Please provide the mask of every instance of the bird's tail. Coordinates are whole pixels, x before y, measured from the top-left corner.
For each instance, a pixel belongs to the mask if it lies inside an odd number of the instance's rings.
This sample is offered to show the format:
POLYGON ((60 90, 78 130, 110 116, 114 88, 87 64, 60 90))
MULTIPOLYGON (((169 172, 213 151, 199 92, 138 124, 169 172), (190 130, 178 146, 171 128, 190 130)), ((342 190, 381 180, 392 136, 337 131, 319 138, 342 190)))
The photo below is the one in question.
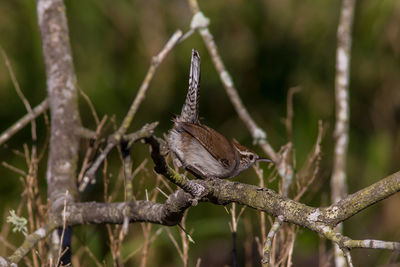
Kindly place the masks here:
POLYGON ((189 80, 189 84, 188 91, 184 105, 182 108, 181 115, 176 119, 177 121, 194 123, 198 123, 199 113, 199 109, 200 87, 200 57, 198 52, 193 48, 192 53, 190 71, 189 80))

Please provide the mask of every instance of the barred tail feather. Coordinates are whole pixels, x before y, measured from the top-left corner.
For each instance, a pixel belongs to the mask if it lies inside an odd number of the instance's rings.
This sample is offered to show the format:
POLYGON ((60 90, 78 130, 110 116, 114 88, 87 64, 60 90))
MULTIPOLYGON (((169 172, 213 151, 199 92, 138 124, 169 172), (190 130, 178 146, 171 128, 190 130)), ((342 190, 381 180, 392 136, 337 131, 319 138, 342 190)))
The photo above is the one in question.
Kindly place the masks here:
POLYGON ((189 79, 189 86, 187 95, 185 103, 182 109, 181 114, 177 119, 182 122, 198 123, 199 111, 200 85, 200 57, 198 52, 193 48, 192 52, 190 72, 189 79))

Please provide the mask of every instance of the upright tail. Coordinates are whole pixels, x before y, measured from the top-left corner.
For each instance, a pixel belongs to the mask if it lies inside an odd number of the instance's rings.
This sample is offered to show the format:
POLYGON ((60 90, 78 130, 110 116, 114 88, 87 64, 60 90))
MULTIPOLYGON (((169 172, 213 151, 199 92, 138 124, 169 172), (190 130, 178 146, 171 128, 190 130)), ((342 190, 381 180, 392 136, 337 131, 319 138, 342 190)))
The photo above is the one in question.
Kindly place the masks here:
POLYGON ((189 81, 189 86, 188 91, 185 102, 182 108, 181 115, 177 118, 177 121, 194 123, 198 123, 199 111, 200 85, 200 57, 198 52, 193 48, 192 53, 190 70, 189 81))

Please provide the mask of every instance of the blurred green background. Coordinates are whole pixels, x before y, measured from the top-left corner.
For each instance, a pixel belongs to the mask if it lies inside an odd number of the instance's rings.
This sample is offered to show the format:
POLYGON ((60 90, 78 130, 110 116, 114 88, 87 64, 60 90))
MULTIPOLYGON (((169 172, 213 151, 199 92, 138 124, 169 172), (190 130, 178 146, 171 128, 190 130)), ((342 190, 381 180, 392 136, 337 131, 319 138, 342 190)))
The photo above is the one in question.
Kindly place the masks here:
MULTIPOLYGON (((294 97, 293 137, 298 169, 302 166, 316 139, 319 119, 328 125, 322 146, 323 151, 322 168, 317 179, 318 191, 303 200, 311 206, 327 205, 329 197, 329 178, 331 173, 334 119, 334 90, 336 33, 341 1, 273 1, 220 1, 204 0, 199 3, 204 14, 211 19, 210 29, 214 36, 221 55, 234 80, 242 100, 255 120, 268 134, 268 138, 276 151, 288 141, 283 121, 286 115, 286 98, 289 87, 300 86, 303 90, 294 97)), ((182 0, 162 1, 120 1, 104 0, 70 1, 66 3, 71 42, 79 85, 92 101, 100 117, 114 114, 117 125, 121 122, 144 77, 153 55, 157 53, 176 29, 189 30, 191 13, 187 2, 182 0)), ((347 169, 349 192, 354 192, 398 170, 400 166, 400 2, 395 0, 364 0, 357 2, 354 22, 350 82, 350 138, 347 169)), ((202 60, 202 70, 200 112, 204 122, 225 135, 251 147, 251 136, 239 119, 228 99, 202 40, 197 33, 178 45, 161 65, 135 118, 131 130, 137 130, 146 122, 160 121, 156 134, 161 137, 171 126, 171 113, 179 113, 186 94, 191 48, 199 49, 202 60)), ((33 107, 46 97, 46 81, 34 0, 0 0, 0 44, 7 53, 21 88, 33 107)), ((194 229, 193 237, 196 242, 189 251, 191 266, 201 256, 206 267, 210 265, 217 250, 223 262, 230 265, 231 237, 228 225, 230 218, 221 206, 202 204, 190 210, 186 225, 189 230, 194 229)), ((400 241, 400 195, 396 195, 362 212, 344 224, 345 234, 358 239, 370 238, 400 241)), ((14 88, 2 57, 0 63, 0 132, 27 113, 14 88)), ((0 165, 0 225, 4 224, 9 209, 17 209, 24 186, 18 175, 0 165)), ((83 226, 76 229, 74 248, 86 243, 101 262, 110 263, 105 226, 83 226)), ((317 266, 319 239, 317 234, 301 229, 295 245, 294 266, 317 266)), ((150 266, 176 266, 181 264, 179 256, 164 231, 150 249, 150 266)), ((26 127, 0 148, 0 160, 26 170, 26 161, 13 153, 14 148, 21 151, 23 144, 31 145, 30 127, 26 127)), ((243 264, 243 243, 250 229, 253 235, 260 235, 256 212, 247 208, 238 229, 239 257, 243 264)), ((388 262, 391 256, 389 252, 366 250, 353 250, 354 263, 358 266, 377 266, 388 262)), ((153 190, 155 179, 150 161, 147 165, 149 171, 139 174, 137 191, 142 190, 140 197, 144 198, 143 189, 153 190)), ((141 228, 134 224, 125 244, 124 251, 131 251, 142 243, 141 228)), ((94 130, 95 124, 87 103, 80 97, 80 108, 83 125, 94 130)), ((149 156, 147 146, 136 144, 132 153, 135 167, 149 156)), ((118 177, 120 162, 116 152, 110 158, 111 185, 118 177)), ((257 179, 253 170, 248 170, 234 180, 257 184, 257 179)), ((47 162, 44 158, 39 171, 43 199, 46 199, 45 171, 47 162)), ((102 200, 103 190, 100 183, 83 199, 102 200)), ((42 117, 38 120, 39 146, 44 144, 46 132, 42 117)), ((18 245, 22 238, 20 234, 11 234, 8 238, 11 243, 18 245)), ((138 264, 139 255, 131 261, 138 264)), ((123 200, 123 193, 116 200, 123 200)), ((172 229, 177 237, 177 228, 172 229)), ((153 226, 154 232, 160 226, 153 226)))

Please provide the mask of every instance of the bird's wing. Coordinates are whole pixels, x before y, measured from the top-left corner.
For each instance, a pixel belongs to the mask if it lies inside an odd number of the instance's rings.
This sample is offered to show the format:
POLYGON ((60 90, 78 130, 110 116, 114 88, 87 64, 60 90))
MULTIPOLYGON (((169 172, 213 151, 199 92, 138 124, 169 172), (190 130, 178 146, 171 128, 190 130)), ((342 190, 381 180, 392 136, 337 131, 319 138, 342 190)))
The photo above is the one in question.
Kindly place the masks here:
POLYGON ((192 136, 216 159, 224 166, 228 168, 234 167, 236 157, 235 150, 232 144, 228 140, 228 139, 216 131, 209 127, 204 125, 199 124, 187 123, 184 122, 179 124, 182 128, 182 129, 192 136))

